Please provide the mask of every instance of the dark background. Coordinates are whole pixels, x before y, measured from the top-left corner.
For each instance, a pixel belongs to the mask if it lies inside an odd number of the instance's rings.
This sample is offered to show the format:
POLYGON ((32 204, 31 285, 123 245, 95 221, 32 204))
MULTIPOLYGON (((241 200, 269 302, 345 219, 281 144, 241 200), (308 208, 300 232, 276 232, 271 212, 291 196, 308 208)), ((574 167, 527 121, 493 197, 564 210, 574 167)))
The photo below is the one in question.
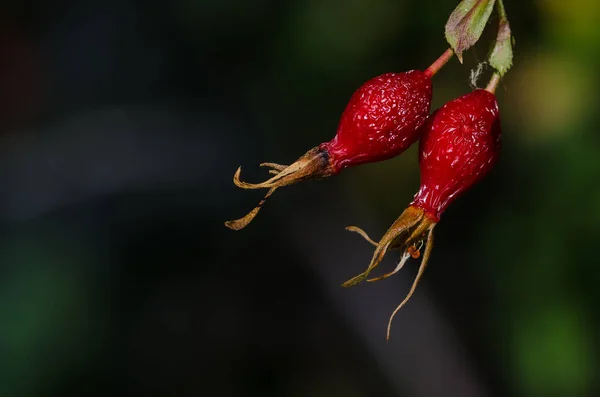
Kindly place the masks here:
MULTIPOLYGON (((223 221, 241 216, 255 204, 262 193, 237 190, 230 179, 239 164, 248 180, 259 181, 267 174, 257 166, 262 161, 289 163, 311 147, 334 136, 338 119, 351 93, 366 80, 384 72, 424 69, 447 48, 442 28, 457 2, 433 0, 176 0, 4 1, 0 4, 0 396, 462 396, 591 396, 600 393, 598 352, 600 300, 597 251, 600 240, 600 176, 597 87, 600 58, 599 2, 592 1, 504 1, 516 40, 514 66, 498 91, 504 133, 501 159, 490 175, 448 209, 436 230, 436 245, 425 277, 412 301, 397 315, 389 344, 385 340, 386 319, 407 291, 417 266, 413 263, 390 280, 345 290, 339 284, 366 268, 372 248, 343 226, 357 224, 378 238, 409 203, 419 184, 416 147, 394 160, 351 169, 326 181, 304 183, 278 191, 256 220, 241 233, 225 229, 223 221)), ((487 54, 486 42, 466 54, 464 66, 454 59, 434 77, 434 108, 470 90, 469 73, 487 54)), ((496 19, 492 20, 483 39, 494 37, 496 19)), ((381 267, 394 267, 392 254, 381 267)), ((477 84, 485 85, 489 69, 477 84)))

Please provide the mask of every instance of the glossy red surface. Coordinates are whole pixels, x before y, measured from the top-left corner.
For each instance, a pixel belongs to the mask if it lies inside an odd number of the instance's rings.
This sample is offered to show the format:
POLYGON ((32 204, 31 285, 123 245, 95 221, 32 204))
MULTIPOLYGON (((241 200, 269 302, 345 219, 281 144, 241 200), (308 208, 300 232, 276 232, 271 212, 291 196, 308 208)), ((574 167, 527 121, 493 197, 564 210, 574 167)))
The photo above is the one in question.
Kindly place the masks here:
POLYGON ((429 113, 432 93, 431 79, 420 71, 413 70, 402 73, 388 73, 374 78, 365 83, 354 93, 341 117, 337 133, 332 141, 323 144, 319 147, 329 153, 331 163, 337 172, 347 167, 369 162, 381 161, 398 155, 418 139, 420 133, 419 129, 424 123, 429 113))
POLYGON ((428 216, 437 222, 449 204, 478 181, 491 170, 499 154, 501 130, 499 112, 495 96, 487 91, 479 89, 445 104, 429 117, 424 127, 420 142, 419 157, 421 176, 421 186, 412 204, 424 210, 428 216))

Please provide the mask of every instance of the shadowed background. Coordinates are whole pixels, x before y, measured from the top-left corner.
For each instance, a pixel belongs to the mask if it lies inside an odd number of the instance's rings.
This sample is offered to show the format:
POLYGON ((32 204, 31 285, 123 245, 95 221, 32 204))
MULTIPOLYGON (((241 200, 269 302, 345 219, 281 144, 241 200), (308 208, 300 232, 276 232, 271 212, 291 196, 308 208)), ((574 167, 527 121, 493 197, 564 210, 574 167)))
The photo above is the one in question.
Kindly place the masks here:
MULTIPOLYGON (((344 290, 339 284, 367 267, 372 247, 343 228, 357 224, 378 239, 412 199, 419 182, 416 146, 394 160, 350 169, 330 180, 300 184, 279 190, 251 226, 237 233, 224 228, 223 221, 244 215, 263 193, 237 190, 230 179, 239 164, 249 182, 267 177, 259 162, 289 163, 314 145, 333 138, 340 114, 353 91, 369 78, 390 71, 423 70, 446 49, 443 25, 457 2, 433 0, 293 0, 61 1, 7 0, 0 7, 0 396, 312 396, 591 396, 600 394, 599 369, 600 297, 595 247, 600 241, 600 173, 597 98, 600 34, 596 21, 600 5, 595 1, 504 0, 516 41, 514 66, 497 91, 503 126, 503 147, 499 163, 487 178, 451 206, 436 229, 436 244, 426 275, 412 301, 396 316, 389 344, 384 341, 387 318, 406 293, 417 268, 413 262, 392 279, 344 290)), ((434 77, 434 108, 470 90, 469 72, 488 54, 484 43, 466 54, 464 66, 454 59, 434 77)), ((496 19, 492 19, 483 39, 495 36, 496 19)), ((397 259, 392 254, 381 266, 391 269, 397 259)), ((484 87, 490 70, 476 83, 484 87)))

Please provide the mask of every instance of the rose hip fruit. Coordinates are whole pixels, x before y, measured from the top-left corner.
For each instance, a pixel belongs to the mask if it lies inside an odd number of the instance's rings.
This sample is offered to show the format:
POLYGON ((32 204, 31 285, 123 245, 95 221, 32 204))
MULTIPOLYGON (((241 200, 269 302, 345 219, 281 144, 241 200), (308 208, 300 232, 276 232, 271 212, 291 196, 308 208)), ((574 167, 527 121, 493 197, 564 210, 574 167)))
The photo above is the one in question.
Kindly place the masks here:
POLYGON ((273 163, 262 163, 261 166, 270 168, 269 173, 276 175, 263 183, 251 184, 240 180, 241 166, 234 175, 234 185, 244 189, 269 189, 267 193, 254 209, 242 218, 225 222, 226 227, 239 231, 252 221, 266 201, 278 188, 309 179, 321 179, 338 174, 345 168, 365 163, 379 162, 398 155, 404 151, 419 138, 420 130, 429 114, 432 92, 431 78, 453 57, 453 49, 448 49, 432 64, 423 72, 415 70, 402 73, 387 73, 367 81, 353 94, 341 117, 335 137, 331 140, 311 149, 290 166, 273 163))
POLYGON ((361 164, 382 161, 400 154, 419 138, 419 129, 424 123, 429 113, 432 93, 431 75, 415 70, 402 73, 388 73, 374 78, 366 82, 353 94, 342 115, 335 137, 331 140, 311 149, 290 166, 286 166, 272 163, 264 163, 260 166, 270 167, 273 177, 263 183, 253 184, 240 181, 241 167, 234 174, 234 183, 239 187, 246 189, 269 189, 266 195, 253 210, 241 219, 225 222, 226 227, 236 230, 242 229, 255 217, 266 200, 278 188, 308 179, 320 179, 338 174, 345 168, 361 164))
POLYGON ((413 70, 403 73, 387 73, 368 81, 353 94, 341 117, 336 136, 329 142, 320 145, 321 150, 328 152, 331 163, 336 173, 347 167, 367 163, 385 160, 400 154, 418 139, 420 129, 429 114, 432 91, 431 79, 422 71, 413 70))
POLYGON ((391 315, 388 325, 387 336, 389 340, 392 318, 412 296, 425 270, 433 245, 433 229, 450 203, 471 187, 491 170, 498 157, 500 146, 501 129, 498 107, 494 93, 496 83, 485 90, 479 89, 447 103, 429 117, 424 126, 420 140, 419 157, 421 182, 419 190, 410 205, 387 231, 379 242, 372 241, 365 232, 355 226, 346 229, 360 234, 376 248, 369 266, 365 272, 344 283, 343 286, 348 287, 365 280, 370 272, 378 265, 389 250, 398 250, 402 252, 400 262, 393 271, 377 278, 366 280, 374 281, 389 277, 399 271, 409 258, 419 258, 422 246, 424 250, 418 273, 407 296, 391 315))

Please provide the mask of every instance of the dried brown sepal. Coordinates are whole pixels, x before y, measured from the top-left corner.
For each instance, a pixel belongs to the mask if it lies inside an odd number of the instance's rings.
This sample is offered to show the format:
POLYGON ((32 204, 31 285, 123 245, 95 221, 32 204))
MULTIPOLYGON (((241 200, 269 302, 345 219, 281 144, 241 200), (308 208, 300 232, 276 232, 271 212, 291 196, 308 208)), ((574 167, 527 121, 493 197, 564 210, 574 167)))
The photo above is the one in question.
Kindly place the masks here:
MULTIPOLYGON (((372 245, 376 247, 380 244, 379 243, 375 241, 362 229, 356 226, 349 226, 344 229, 359 234, 364 239, 372 245)), ((388 249, 388 253, 390 251, 397 250, 401 247, 401 243, 398 239, 397 241, 393 242, 388 249)))
POLYGON ((256 216, 266 201, 274 192, 277 188, 271 188, 263 198, 259 201, 258 205, 242 218, 236 220, 226 221, 225 226, 233 230, 240 230, 247 226, 256 216))
POLYGON ((346 229, 360 234, 365 239, 376 246, 372 259, 366 271, 342 284, 343 287, 349 287, 366 280, 372 282, 384 279, 398 272, 410 257, 417 259, 421 256, 421 248, 425 246, 418 273, 406 297, 394 311, 390 317, 387 332, 387 339, 389 339, 392 321, 397 312, 406 304, 413 294, 425 270, 433 245, 433 232, 436 222, 425 215, 422 209, 409 206, 393 224, 378 243, 373 241, 362 229, 352 226, 346 229), (402 252, 400 261, 394 270, 379 277, 367 279, 370 272, 379 265, 386 253, 393 249, 397 249, 402 252))
POLYGON ((368 242, 372 245, 376 247, 378 246, 378 243, 372 239, 370 237, 364 230, 355 226, 349 226, 345 228, 348 231, 354 232, 360 235, 368 242))
MULTIPOLYGON (((343 287, 351 287, 365 280, 373 269, 377 267, 389 249, 403 243, 401 239, 406 234, 410 233, 420 221, 424 218, 424 214, 422 210, 412 206, 409 206, 392 225, 387 231, 377 245, 369 266, 364 272, 342 284, 343 287)), ((350 227, 351 231, 355 231, 364 236, 367 234, 357 227, 350 227)))
POLYGON ((391 327, 393 319, 399 310, 407 303, 414 293, 422 277, 427 266, 428 261, 433 247, 433 230, 435 226, 435 223, 432 223, 427 234, 423 256, 417 275, 414 280, 409 292, 405 298, 396 308, 391 315, 389 319, 387 328, 386 339, 389 341, 391 333, 391 327))
POLYGON ((266 181, 261 183, 253 184, 241 181, 240 177, 241 171, 241 167, 239 167, 234 175, 233 181, 235 185, 243 189, 269 189, 267 193, 253 209, 246 215, 239 219, 225 222, 225 226, 234 230, 240 230, 247 226, 256 216, 269 197, 273 194, 276 189, 309 179, 320 179, 334 174, 334 170, 329 161, 328 153, 318 147, 314 147, 292 164, 288 166, 272 163, 263 163, 259 166, 271 168, 268 172, 275 175, 266 181))
POLYGON ((287 165, 281 165, 276 163, 272 163, 267 162, 263 163, 262 163, 258 166, 263 167, 267 167, 272 169, 268 171, 271 173, 277 174, 282 171, 289 166, 287 165))

